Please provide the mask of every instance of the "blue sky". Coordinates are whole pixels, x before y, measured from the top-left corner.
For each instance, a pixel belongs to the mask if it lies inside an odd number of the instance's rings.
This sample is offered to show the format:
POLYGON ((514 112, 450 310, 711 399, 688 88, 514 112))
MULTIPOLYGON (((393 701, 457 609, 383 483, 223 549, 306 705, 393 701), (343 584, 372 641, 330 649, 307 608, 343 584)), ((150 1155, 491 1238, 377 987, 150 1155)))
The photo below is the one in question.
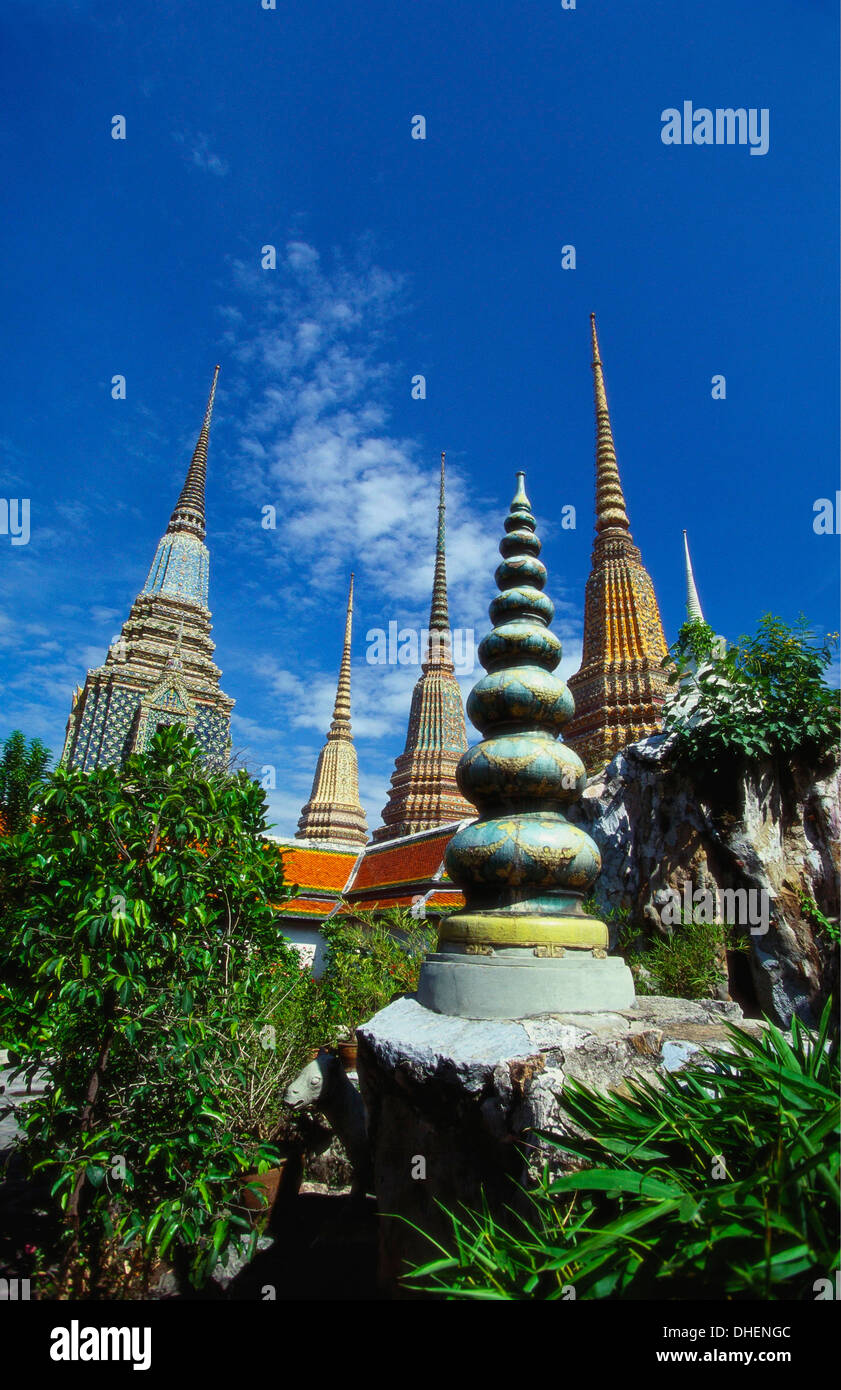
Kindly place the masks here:
POLYGON ((60 751, 72 688, 104 657, 143 581, 188 465, 215 362, 222 365, 211 444, 207 510, 214 634, 224 690, 236 699, 233 738, 253 769, 278 768, 272 806, 279 833, 292 832, 331 713, 348 570, 357 571, 353 714, 363 797, 373 829, 403 740, 415 668, 366 664, 366 633, 375 627, 423 625, 429 606, 438 453, 447 449, 451 477, 448 522, 452 624, 485 634, 500 525, 521 466, 538 516, 565 655, 562 673, 577 669, 592 532, 593 421, 588 312, 596 310, 616 443, 634 537, 653 576, 669 642, 683 621, 682 528, 687 527, 706 618, 732 640, 770 611, 837 629, 838 539, 812 530, 815 499, 836 496, 838 423, 838 11, 834 0, 733 0, 551 3, 284 3, 266 12, 258 0, 167 1, 6 0, 0 30, 7 76, 0 153, 8 214, 1 227, 5 342, 0 437, 0 496, 31 499, 30 543, 0 535, 0 737, 16 726, 60 751), (771 147, 663 145, 661 111, 683 105, 768 108, 771 147), (577 529, 560 529, 561 506, 577 507, 577 529), (127 399, 111 400, 110 380, 125 374, 127 399), (265 244, 277 246, 277 270, 260 267, 265 244), (426 400, 411 399, 411 378, 426 376, 426 400), (726 376, 726 400, 711 399, 713 375, 726 376), (412 116, 426 117, 426 140, 411 139, 412 116), (126 117, 126 140, 111 139, 113 115, 126 117), (576 246, 576 269, 562 270, 562 246, 576 246), (264 506, 277 507, 277 529, 260 526, 264 506))

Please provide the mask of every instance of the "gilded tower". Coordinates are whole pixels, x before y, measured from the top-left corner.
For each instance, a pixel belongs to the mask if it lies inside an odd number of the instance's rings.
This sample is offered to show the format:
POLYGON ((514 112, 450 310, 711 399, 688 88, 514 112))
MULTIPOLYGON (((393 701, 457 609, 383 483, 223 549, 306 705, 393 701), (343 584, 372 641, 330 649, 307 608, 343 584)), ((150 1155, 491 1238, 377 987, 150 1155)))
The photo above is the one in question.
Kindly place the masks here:
POLYGON ((363 846, 367 840, 366 816, 359 800, 357 758, 351 731, 351 643, 354 575, 351 574, 341 663, 331 725, 319 757, 309 800, 302 809, 295 838, 363 846))
POLYGON ((396 760, 389 797, 382 814, 383 825, 373 832, 374 843, 397 838, 475 815, 474 809, 459 792, 454 773, 467 744, 462 696, 454 671, 448 610, 445 551, 445 455, 441 456, 437 538, 428 641, 421 676, 414 687, 405 750, 396 760))
POLYGON ((595 315, 591 315, 596 431, 596 518, 591 570, 586 587, 582 665, 567 683, 575 701, 575 714, 565 732, 566 742, 579 753, 588 768, 600 767, 624 747, 659 730, 667 679, 661 664, 667 652, 658 605, 650 577, 633 542, 616 457, 595 323, 595 315))
POLYGON ((219 370, 216 366, 203 423, 183 487, 166 530, 157 547, 145 585, 135 601, 119 636, 100 667, 88 671, 84 686, 74 693, 61 761, 63 766, 89 771, 101 765, 122 764, 131 753, 144 751, 159 726, 180 723, 195 734, 209 767, 219 770, 227 768, 230 750, 230 715, 234 702, 219 689, 221 672, 212 659, 214 648, 208 604, 209 554, 205 541, 205 487, 210 426, 219 370))

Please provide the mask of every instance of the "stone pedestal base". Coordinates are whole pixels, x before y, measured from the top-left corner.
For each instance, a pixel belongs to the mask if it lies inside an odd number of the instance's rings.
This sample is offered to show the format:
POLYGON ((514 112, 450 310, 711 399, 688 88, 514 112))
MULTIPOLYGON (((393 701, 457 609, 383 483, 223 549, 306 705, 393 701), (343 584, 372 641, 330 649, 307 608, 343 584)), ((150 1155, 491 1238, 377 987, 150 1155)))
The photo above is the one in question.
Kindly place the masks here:
MULTIPOLYGON (((743 1017, 737 1004, 652 997, 638 999, 631 1010, 585 1014, 570 1012, 518 1020, 477 1020, 434 1013, 414 999, 403 998, 379 1013, 358 1031, 360 1084, 367 1111, 375 1190, 380 1214, 380 1278, 385 1291, 402 1297, 399 1281, 407 1266, 434 1258, 435 1252, 412 1225, 447 1243, 451 1227, 440 1207, 480 1207, 483 1199, 498 1216, 519 1200, 516 1183, 525 1183, 547 1162, 561 1171, 578 1163, 560 1149, 540 1144, 539 1131, 561 1140, 570 1132, 560 1104, 568 1077, 602 1090, 622 1088, 630 1077, 648 1077, 679 1069, 699 1049, 728 1041, 724 1021, 739 1022, 743 1017)), ((761 1024, 741 1023, 746 1030, 759 1031, 761 1024)))
POLYGON ((417 997, 420 1004, 440 1014, 473 1019, 522 1019, 549 1013, 588 1013, 630 1009, 635 999, 632 974, 621 957, 597 957, 589 952, 568 950, 558 958, 535 956, 534 950, 507 948, 483 956, 449 949, 430 955, 422 966, 417 997))

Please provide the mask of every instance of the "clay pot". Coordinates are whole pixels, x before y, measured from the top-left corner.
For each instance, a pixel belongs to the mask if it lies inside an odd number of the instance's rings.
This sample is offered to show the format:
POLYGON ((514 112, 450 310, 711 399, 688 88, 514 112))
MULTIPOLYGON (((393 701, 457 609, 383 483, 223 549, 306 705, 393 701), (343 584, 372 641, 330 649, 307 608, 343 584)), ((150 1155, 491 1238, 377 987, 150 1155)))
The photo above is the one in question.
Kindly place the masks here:
POLYGON ((338 1046, 338 1052, 341 1063, 346 1071, 355 1071, 357 1067, 357 1061, 358 1045, 356 1039, 352 1039, 339 1041, 338 1046))
POLYGON ((244 1175, 241 1186, 243 1204, 251 1216, 252 1222, 258 1218, 268 1216, 271 1212, 277 1197, 285 1165, 260 1173, 252 1172, 244 1175), (261 1190, 253 1190, 248 1184, 253 1184, 261 1190))
POLYGON ((276 1207, 296 1197, 302 1177, 302 1160, 300 1154, 291 1153, 281 1165, 262 1173, 253 1172, 245 1174, 241 1181, 242 1202, 254 1225, 270 1217, 276 1207), (248 1184, 253 1184, 258 1190, 251 1188, 248 1184))

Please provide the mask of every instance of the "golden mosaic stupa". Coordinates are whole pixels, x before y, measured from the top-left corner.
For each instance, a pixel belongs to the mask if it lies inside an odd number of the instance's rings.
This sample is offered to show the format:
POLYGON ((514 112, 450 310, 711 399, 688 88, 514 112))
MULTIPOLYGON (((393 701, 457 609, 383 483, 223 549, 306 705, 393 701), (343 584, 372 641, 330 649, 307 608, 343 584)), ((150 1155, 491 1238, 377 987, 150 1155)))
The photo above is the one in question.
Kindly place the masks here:
POLYGON ((633 542, 616 457, 594 315, 591 318, 596 425, 596 530, 590 575, 586 587, 582 666, 567 682, 575 702, 575 715, 564 731, 565 742, 577 752, 590 771, 603 765, 624 747, 659 731, 667 678, 661 664, 668 653, 652 581, 633 542))

